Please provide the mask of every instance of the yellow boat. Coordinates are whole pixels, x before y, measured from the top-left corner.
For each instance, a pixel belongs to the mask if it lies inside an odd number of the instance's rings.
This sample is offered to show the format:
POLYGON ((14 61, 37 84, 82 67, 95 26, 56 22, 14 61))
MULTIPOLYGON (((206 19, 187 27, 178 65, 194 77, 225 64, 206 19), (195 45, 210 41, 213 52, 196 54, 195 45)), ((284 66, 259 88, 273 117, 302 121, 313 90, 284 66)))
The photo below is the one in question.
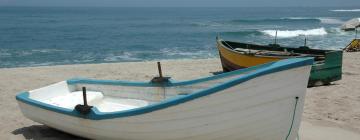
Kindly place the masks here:
POLYGON ((309 86, 313 86, 326 85, 333 81, 340 80, 342 71, 342 50, 329 50, 311 49, 306 46, 302 46, 298 48, 282 47, 276 44, 264 45, 259 45, 228 41, 217 39, 217 46, 219 53, 224 73, 230 71, 254 66, 284 59, 298 57, 314 57, 315 62, 312 69, 309 81, 309 86))
POLYGON ((345 51, 350 52, 356 52, 360 51, 360 39, 355 39, 348 45, 346 46, 348 47, 344 48, 345 51))
POLYGON ((223 70, 226 71, 231 71, 237 69, 245 68, 250 67, 261 64, 267 63, 269 62, 281 60, 282 58, 270 56, 266 56, 258 55, 255 53, 251 54, 253 55, 249 55, 250 53, 245 52, 247 51, 236 50, 226 47, 222 44, 223 43, 218 41, 218 45, 217 46, 220 54, 221 62, 222 60, 223 70))

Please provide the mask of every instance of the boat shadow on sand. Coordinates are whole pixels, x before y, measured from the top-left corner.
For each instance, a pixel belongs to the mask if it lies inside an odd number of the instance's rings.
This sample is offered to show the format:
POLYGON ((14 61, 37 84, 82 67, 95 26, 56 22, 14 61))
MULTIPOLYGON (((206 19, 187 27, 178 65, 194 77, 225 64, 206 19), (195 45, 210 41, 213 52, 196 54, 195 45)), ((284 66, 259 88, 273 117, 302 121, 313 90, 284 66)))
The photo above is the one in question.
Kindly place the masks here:
POLYGON ((25 127, 24 127, 16 129, 17 130, 12 131, 12 134, 17 135, 23 135, 25 139, 40 140, 48 139, 55 140, 87 140, 87 139, 79 137, 63 132, 49 127, 44 125, 33 125, 25 127))

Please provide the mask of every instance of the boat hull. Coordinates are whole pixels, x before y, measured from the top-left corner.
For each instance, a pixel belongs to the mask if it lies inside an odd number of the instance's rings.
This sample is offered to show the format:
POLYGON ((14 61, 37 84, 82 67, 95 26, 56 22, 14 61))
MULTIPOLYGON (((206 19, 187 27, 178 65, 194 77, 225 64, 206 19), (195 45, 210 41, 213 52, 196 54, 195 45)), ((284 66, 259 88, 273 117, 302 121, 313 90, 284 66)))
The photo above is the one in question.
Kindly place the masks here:
POLYGON ((307 82, 311 66, 304 66, 296 68, 290 69, 261 76, 250 80, 238 85, 220 91, 207 97, 199 98, 184 103, 147 113, 126 117, 98 120, 86 119, 55 112, 41 108, 19 101, 19 105, 24 115, 29 118, 35 121, 68 133, 92 139, 113 139, 136 140, 182 140, 186 139, 199 140, 223 139, 230 140, 246 139, 251 140, 293 140, 296 138, 302 115, 307 82))
MULTIPOLYGON (((312 67, 308 85, 310 87, 314 86, 327 85, 334 81, 341 80, 342 76, 342 51, 323 51, 325 55, 325 60, 323 60, 321 64, 314 63, 312 67)), ((292 58, 290 57, 281 57, 271 56, 255 55, 245 54, 237 52, 221 43, 223 41, 217 40, 217 48, 218 48, 222 66, 224 72, 227 72, 235 70, 254 66, 271 62, 278 61, 283 59, 292 58)), ((307 53, 310 51, 302 51, 301 49, 300 53, 307 53)), ((262 47, 262 49, 267 48, 271 48, 269 47, 262 47)), ((290 50, 293 48, 285 48, 290 50)), ((316 51, 321 51, 320 49, 316 51)))
POLYGON ((281 60, 281 58, 271 57, 266 57, 251 55, 246 55, 240 54, 236 52, 232 51, 227 48, 219 46, 218 48, 223 69, 226 72, 244 68, 246 68, 254 66, 271 62, 281 60))
POLYGON ((353 41, 351 41, 351 43, 347 45, 344 49, 345 51, 350 52, 356 52, 360 51, 360 39, 353 39, 353 41))

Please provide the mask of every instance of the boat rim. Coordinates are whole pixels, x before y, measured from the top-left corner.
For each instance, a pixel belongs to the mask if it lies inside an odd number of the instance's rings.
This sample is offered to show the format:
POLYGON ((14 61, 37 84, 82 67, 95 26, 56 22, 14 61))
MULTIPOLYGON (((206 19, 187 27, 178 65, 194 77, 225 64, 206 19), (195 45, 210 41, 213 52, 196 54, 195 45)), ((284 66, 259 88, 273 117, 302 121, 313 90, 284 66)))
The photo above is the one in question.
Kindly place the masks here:
MULTIPOLYGON (((122 111, 108 112, 101 112, 95 107, 93 107, 88 115, 83 115, 78 112, 74 109, 73 110, 52 105, 48 104, 29 98, 29 92, 23 92, 17 95, 16 98, 18 101, 26 104, 62 114, 85 119, 96 120, 101 120, 110 119, 140 115, 159 110, 187 102, 205 96, 217 93, 217 92, 242 83, 261 76, 290 69, 310 65, 312 65, 314 61, 312 57, 306 57, 302 58, 295 58, 282 60, 265 64, 260 66, 247 68, 226 73, 193 80, 185 81, 171 81, 170 84, 166 84, 165 86, 174 86, 189 85, 210 80, 221 78, 231 75, 241 74, 247 71, 253 71, 236 78, 217 85, 213 86, 185 95, 175 97, 156 103, 146 106, 122 111)), ((71 79, 66 81, 69 84, 89 84, 112 85, 139 86, 151 87, 154 86, 162 86, 147 82, 132 82, 126 81, 104 80, 80 79, 71 79)))
MULTIPOLYGON (((223 44, 222 42, 232 42, 234 41, 229 41, 218 38, 217 40, 217 44, 219 44, 222 48, 226 48, 225 49, 234 53, 238 54, 240 53, 236 51, 223 44)), ((274 56, 258 55, 253 55, 257 57, 270 58, 277 58, 284 59, 293 58, 295 57, 281 56, 274 56)), ((343 51, 341 50, 325 50, 321 49, 322 52, 323 50, 325 54, 330 52, 343 51)), ((268 45, 253 44, 253 45, 266 46, 268 45)), ((319 51, 319 49, 314 49, 310 48, 310 50, 314 50, 319 51)), ((284 48, 290 48, 288 47, 281 47, 284 48)), ((249 43, 243 43, 246 44, 251 44, 249 43)), ((242 54, 245 55, 249 55, 247 54, 242 54)), ((292 49, 296 49, 298 48, 294 48, 292 49)), ((234 43, 236 43, 235 41, 234 43)))
MULTIPOLYGON (((288 56, 273 56, 259 55, 253 54, 255 55, 243 54, 241 55, 244 55, 253 56, 265 58, 276 58, 283 59, 292 58, 288 56)), ((230 48, 222 43, 222 41, 227 42, 224 40, 218 40, 218 44, 223 48, 224 48, 229 51, 237 54, 240 54, 239 52, 235 51, 236 50, 230 48)))

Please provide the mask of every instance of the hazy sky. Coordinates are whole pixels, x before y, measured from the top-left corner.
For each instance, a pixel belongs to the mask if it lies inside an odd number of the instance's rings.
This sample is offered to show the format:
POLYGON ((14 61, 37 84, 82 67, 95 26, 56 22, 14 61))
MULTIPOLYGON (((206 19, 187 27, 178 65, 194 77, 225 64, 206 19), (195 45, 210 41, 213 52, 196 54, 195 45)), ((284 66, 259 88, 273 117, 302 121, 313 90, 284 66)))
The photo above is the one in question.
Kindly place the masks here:
POLYGON ((263 7, 270 6, 274 7, 291 6, 328 6, 345 7, 349 6, 356 7, 360 8, 360 0, 0 0, 0 6, 103 6, 126 7, 162 7, 229 7, 227 6, 236 7, 249 7, 258 6, 263 7))

